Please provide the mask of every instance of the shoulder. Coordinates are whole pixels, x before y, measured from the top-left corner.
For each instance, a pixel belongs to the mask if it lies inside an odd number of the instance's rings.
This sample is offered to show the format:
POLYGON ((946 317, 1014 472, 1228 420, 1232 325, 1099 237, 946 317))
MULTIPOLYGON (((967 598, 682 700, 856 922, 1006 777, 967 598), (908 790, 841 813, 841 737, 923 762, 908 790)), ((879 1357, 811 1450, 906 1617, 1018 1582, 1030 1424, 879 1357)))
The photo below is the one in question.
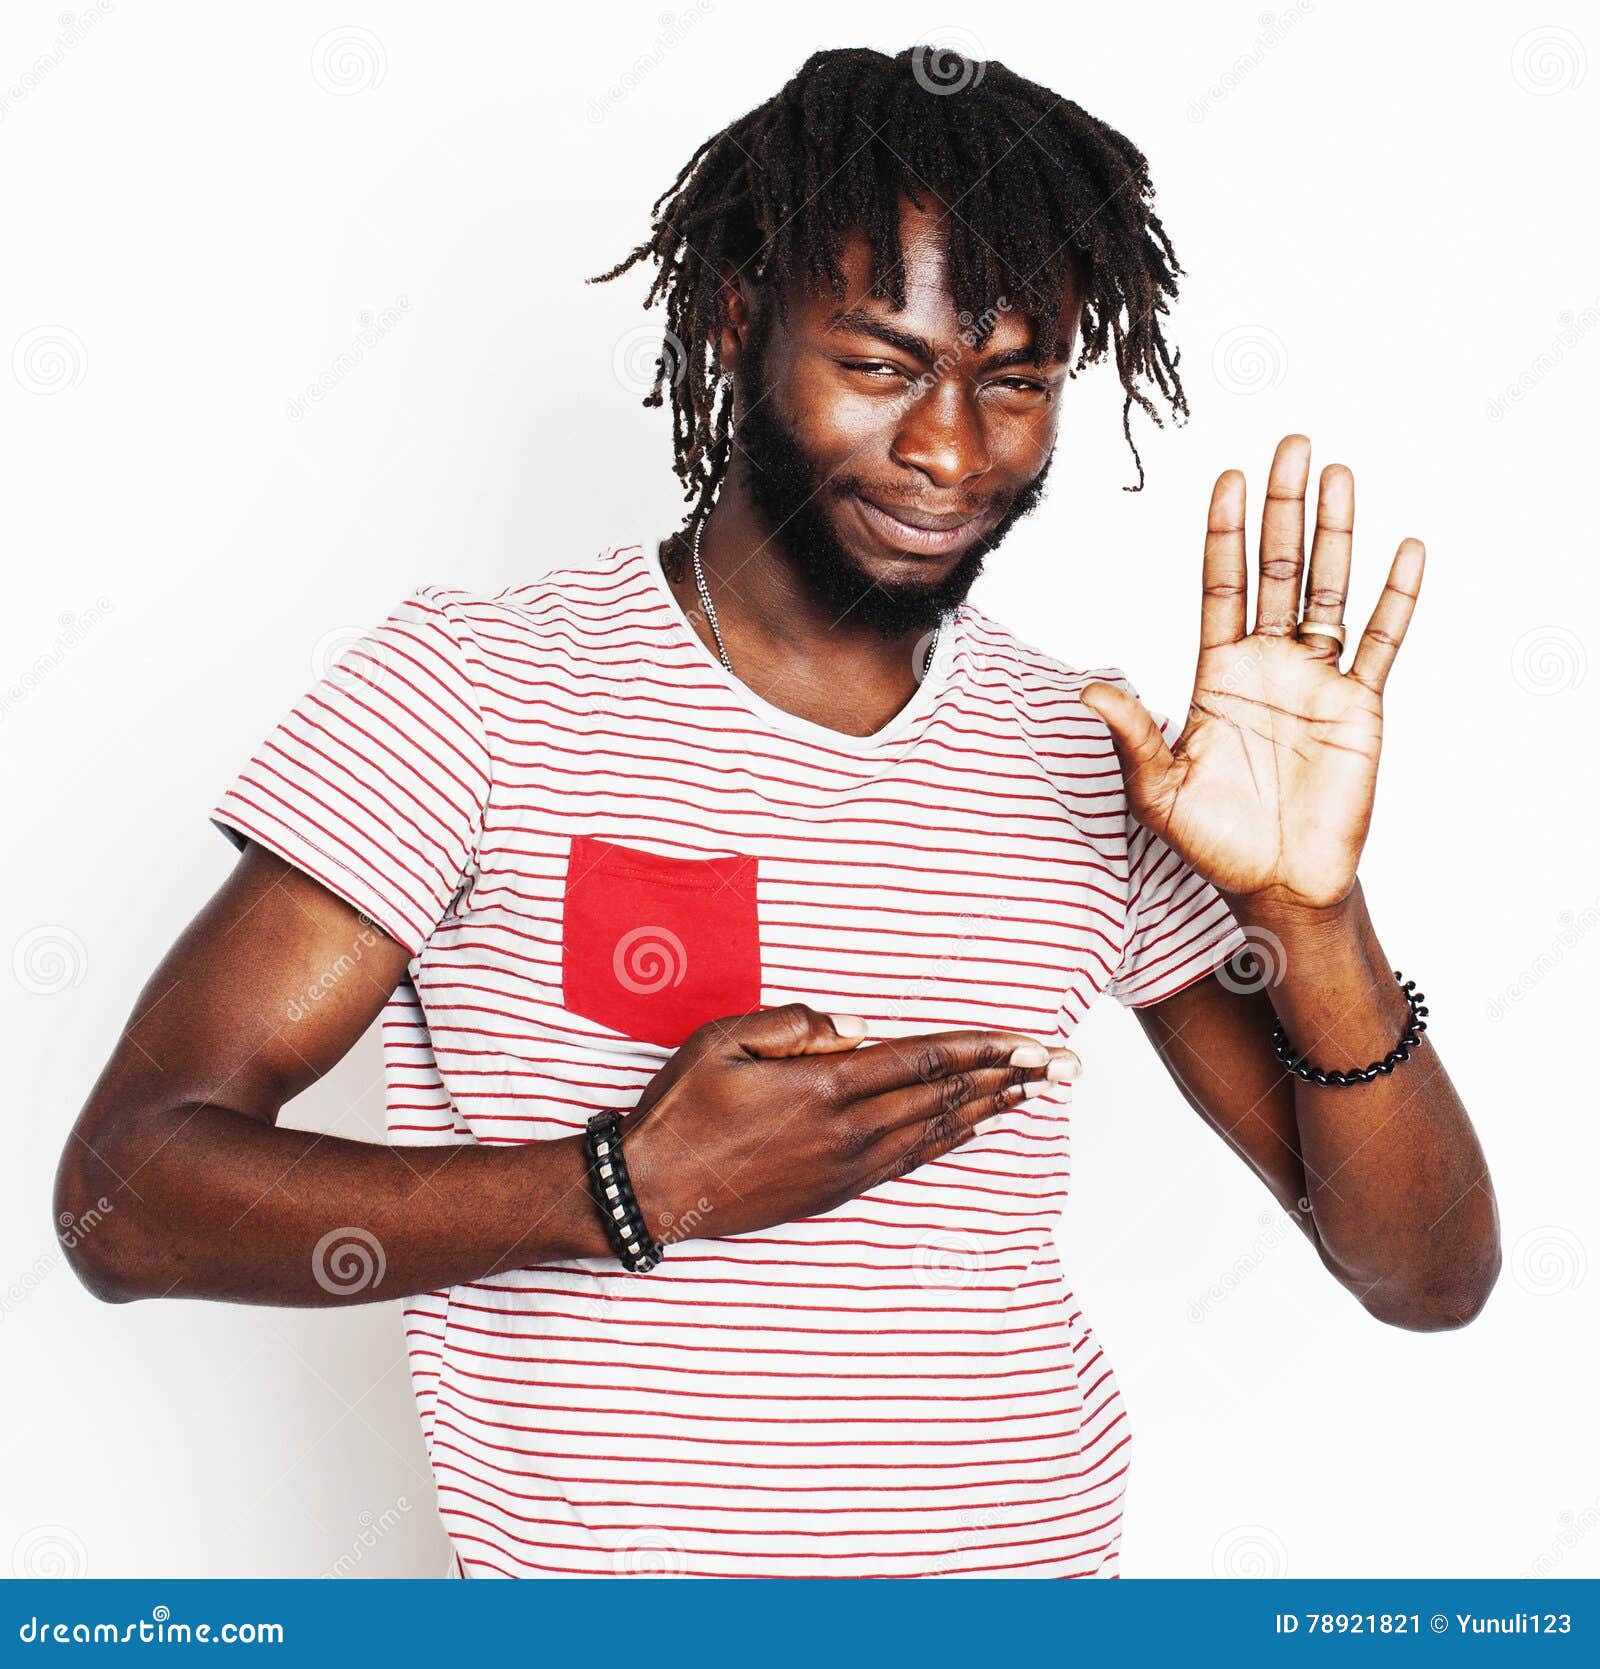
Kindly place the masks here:
POLYGON ((658 593, 643 563, 643 546, 637 543, 605 545, 591 555, 553 565, 535 577, 492 592, 444 584, 420 585, 402 606, 431 619, 465 647, 473 648, 482 656, 536 649, 555 643, 590 643, 632 619, 638 622, 659 608, 658 593))
POLYGON ((1090 683, 1107 682, 1136 693, 1121 667, 1107 662, 1081 666, 1067 662, 1035 646, 969 602, 960 609, 960 622, 969 653, 973 685, 989 699, 1003 700, 1023 717, 1041 724, 1081 725, 1104 733, 1105 725, 1080 699, 1081 690, 1090 683))

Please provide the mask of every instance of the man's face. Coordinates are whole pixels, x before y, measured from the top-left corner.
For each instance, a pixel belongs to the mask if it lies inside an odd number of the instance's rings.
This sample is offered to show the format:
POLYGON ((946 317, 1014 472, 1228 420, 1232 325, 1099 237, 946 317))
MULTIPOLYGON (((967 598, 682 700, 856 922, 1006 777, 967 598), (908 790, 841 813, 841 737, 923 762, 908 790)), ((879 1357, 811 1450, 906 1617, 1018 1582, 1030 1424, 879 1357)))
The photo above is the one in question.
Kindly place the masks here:
POLYGON ((1073 322, 1050 365, 1035 358, 1030 320, 996 297, 993 332, 980 348, 973 346, 974 320, 961 318, 947 286, 943 221, 936 210, 917 211, 907 202, 901 212, 906 304, 900 312, 868 294, 872 266, 867 241, 858 234, 844 248, 847 295, 792 294, 787 319, 774 320, 770 307, 738 355, 733 440, 754 498, 784 554, 802 570, 832 606, 888 635, 929 628, 966 596, 988 553, 1039 500, 1055 436, 1060 392, 1076 339, 1076 298, 1069 296, 1062 320, 1073 322))

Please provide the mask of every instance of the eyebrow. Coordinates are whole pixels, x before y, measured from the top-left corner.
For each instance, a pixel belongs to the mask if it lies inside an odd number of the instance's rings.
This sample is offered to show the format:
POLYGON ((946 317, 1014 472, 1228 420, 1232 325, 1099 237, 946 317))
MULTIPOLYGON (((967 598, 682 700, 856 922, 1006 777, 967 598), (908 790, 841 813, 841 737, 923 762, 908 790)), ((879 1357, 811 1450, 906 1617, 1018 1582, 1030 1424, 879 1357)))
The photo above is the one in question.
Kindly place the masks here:
MULTIPOLYGON (((831 332, 845 332, 869 336, 910 356, 931 364, 937 361, 939 354, 926 339, 888 324, 859 308, 838 311, 826 327, 831 332)), ((978 362, 985 370, 1043 363, 1032 346, 1022 346, 997 355, 985 356, 978 362)), ((1065 350, 1056 355, 1058 363, 1069 356, 1065 350)))

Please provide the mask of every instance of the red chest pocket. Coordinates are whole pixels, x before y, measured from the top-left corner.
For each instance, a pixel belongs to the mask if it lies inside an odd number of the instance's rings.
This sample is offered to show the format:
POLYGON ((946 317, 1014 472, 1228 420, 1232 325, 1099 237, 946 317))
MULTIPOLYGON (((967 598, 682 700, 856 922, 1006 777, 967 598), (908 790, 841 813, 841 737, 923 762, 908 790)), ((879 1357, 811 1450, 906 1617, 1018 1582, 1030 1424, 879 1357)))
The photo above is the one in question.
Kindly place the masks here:
POLYGON ((756 894, 757 860, 751 856, 686 859, 656 855, 578 835, 571 842, 564 896, 563 939, 563 989, 566 1008, 626 1036, 675 1048, 702 1022, 754 1012, 760 1006, 761 966, 756 894))

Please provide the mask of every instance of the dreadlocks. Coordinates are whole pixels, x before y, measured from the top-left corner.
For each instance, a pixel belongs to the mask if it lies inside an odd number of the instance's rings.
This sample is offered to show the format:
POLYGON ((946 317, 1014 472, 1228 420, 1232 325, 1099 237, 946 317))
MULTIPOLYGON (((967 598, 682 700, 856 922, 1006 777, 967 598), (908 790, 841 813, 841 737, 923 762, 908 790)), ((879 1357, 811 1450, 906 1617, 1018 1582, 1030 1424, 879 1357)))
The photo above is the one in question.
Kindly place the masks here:
POLYGON ((994 62, 980 63, 924 45, 889 56, 865 48, 818 51, 776 95, 700 145, 652 208, 652 235, 594 283, 609 281, 649 258, 659 266, 643 305, 665 296, 667 333, 646 406, 660 406, 670 386, 675 467, 693 521, 709 511, 727 467, 731 448, 732 392, 720 361, 727 271, 763 283, 782 315, 789 284, 845 294, 840 258, 845 238, 858 229, 871 243, 874 296, 905 306, 898 201, 948 206, 947 265, 953 300, 980 348, 994 327, 993 300, 1004 295, 1032 321, 1040 358, 1051 359, 1072 322, 1059 316, 1070 283, 1079 297, 1082 338, 1071 376, 1112 349, 1125 396, 1122 426, 1143 487, 1144 473, 1129 422, 1135 403, 1160 427, 1161 415, 1142 385, 1151 383, 1180 421, 1189 411, 1176 364, 1159 325, 1183 269, 1156 214, 1146 159, 1129 140, 1070 101, 994 62))

